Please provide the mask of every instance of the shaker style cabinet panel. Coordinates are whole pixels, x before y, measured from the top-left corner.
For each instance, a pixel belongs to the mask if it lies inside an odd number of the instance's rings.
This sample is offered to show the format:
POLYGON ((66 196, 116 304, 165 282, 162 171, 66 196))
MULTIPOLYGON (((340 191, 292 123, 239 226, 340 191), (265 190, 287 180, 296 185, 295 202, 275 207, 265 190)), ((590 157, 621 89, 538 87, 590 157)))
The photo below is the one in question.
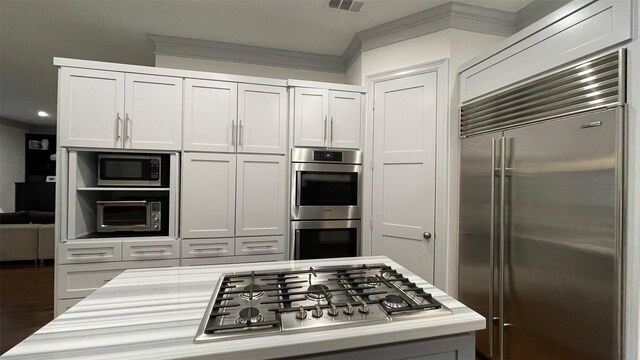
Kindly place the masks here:
POLYGON ((184 83, 184 123, 183 150, 190 151, 234 152, 237 138, 237 124, 236 120, 238 99, 237 94, 237 83, 202 80, 186 79, 184 83))
POLYGON ((183 153, 182 187, 181 234, 182 238, 197 238, 234 237, 236 178, 236 154, 213 154, 183 153))
POLYGON ((71 146, 101 148, 120 148, 123 144, 122 132, 125 109, 124 103, 125 79, 124 73, 72 68, 62 68, 59 73, 59 125, 60 145, 65 146, 71 146))
POLYGON ((236 214, 236 236, 277 235, 284 235, 284 223, 286 191, 286 169, 284 157, 280 156, 254 155, 238 155, 236 214))
POLYGON ((62 68, 59 73, 60 139, 61 146, 69 146, 116 149, 120 148, 142 150, 180 150, 181 146, 182 111, 182 79, 172 77, 122 73, 118 72, 71 68, 62 68))
POLYGON ((329 91, 325 89, 301 88, 295 88, 294 101, 294 146, 309 147, 323 147, 327 146, 327 129, 329 101, 329 91))
POLYGON ((134 74, 127 74, 125 78, 126 85, 125 90, 125 148, 132 149, 180 150, 181 146, 182 102, 182 79, 169 77, 134 74))
POLYGON ((287 134, 286 130, 288 113, 286 88, 282 87, 247 84, 238 84, 238 152, 245 153, 285 154, 287 134))
POLYGON ((362 95, 359 93, 335 91, 330 91, 330 116, 329 125, 328 146, 338 148, 349 148, 358 149, 360 146, 360 134, 362 106, 362 95))

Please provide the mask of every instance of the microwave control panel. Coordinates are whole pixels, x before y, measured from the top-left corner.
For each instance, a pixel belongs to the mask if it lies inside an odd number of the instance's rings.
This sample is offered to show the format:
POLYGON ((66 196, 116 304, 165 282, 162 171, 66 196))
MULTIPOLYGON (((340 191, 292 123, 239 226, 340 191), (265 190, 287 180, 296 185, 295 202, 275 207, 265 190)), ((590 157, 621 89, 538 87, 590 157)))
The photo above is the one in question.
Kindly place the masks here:
POLYGON ((150 179, 153 180, 159 180, 160 176, 160 160, 158 159, 150 159, 150 179))
POLYGON ((160 220, 161 222, 161 203, 159 202, 152 202, 151 205, 151 231, 160 231, 161 229, 160 220))

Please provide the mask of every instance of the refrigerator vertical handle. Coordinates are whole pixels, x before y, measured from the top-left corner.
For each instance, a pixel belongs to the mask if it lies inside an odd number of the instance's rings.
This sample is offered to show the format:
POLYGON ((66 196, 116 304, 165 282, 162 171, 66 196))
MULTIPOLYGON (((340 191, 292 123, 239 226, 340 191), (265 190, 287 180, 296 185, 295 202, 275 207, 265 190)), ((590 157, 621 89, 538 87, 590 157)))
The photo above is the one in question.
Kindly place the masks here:
POLYGON ((504 359, 504 325, 504 280, 505 276, 504 272, 505 268, 505 223, 506 209, 505 188, 506 178, 505 174, 506 162, 506 139, 503 135, 501 139, 500 148, 500 208, 499 231, 499 316, 499 336, 500 358, 502 360, 504 359))
POLYGON ((489 357, 493 359, 494 353, 493 342, 494 334, 494 325, 493 325, 495 317, 494 309, 495 285, 495 260, 496 246, 495 242, 496 214, 496 199, 495 201, 496 192, 496 139, 492 137, 491 142, 491 186, 490 197, 491 201, 490 212, 490 231, 489 246, 490 252, 489 256, 490 276, 491 281, 489 295, 489 321, 488 323, 490 327, 488 330, 489 338, 489 357))

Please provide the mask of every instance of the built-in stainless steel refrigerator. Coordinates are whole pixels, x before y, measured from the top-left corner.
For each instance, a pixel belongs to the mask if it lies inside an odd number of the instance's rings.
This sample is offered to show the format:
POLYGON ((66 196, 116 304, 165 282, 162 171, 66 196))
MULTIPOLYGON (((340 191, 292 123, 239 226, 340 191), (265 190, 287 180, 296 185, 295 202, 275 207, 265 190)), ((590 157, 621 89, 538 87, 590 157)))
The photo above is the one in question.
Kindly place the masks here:
POLYGON ((620 50, 558 71, 478 102, 463 106, 461 120, 461 167, 459 273, 459 300, 487 318, 487 328, 477 333, 477 350, 480 355, 493 359, 615 359, 620 358, 622 293, 621 269, 624 132, 624 51, 620 50))

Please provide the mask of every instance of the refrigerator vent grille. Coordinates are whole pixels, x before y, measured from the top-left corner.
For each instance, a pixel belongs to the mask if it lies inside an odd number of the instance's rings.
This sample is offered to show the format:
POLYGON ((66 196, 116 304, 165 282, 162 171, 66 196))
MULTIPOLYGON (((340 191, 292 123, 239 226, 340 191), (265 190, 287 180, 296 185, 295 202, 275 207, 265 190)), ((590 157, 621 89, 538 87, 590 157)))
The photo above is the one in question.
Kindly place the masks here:
POLYGON ((475 134, 498 130, 592 109, 605 107, 624 103, 624 75, 621 76, 624 63, 624 49, 584 62, 504 91, 461 107, 460 122, 460 136, 464 137, 475 134))

